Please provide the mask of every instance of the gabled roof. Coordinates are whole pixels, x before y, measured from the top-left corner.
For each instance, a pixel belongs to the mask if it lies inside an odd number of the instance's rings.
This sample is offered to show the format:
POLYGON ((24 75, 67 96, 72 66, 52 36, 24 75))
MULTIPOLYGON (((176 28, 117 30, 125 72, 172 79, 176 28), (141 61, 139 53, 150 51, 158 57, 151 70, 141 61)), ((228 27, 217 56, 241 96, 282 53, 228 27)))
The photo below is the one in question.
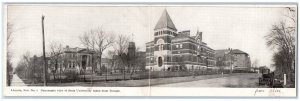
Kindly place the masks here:
POLYGON ((231 53, 236 54, 247 54, 247 53, 238 49, 233 49, 231 52, 231 53))
POLYGON ((101 62, 104 63, 110 63, 111 59, 107 58, 101 58, 101 62))
POLYGON ((220 50, 215 50, 215 54, 216 52, 215 56, 218 57, 222 57, 226 54, 228 54, 226 53, 230 51, 227 49, 222 49, 220 50))
POLYGON ((187 40, 191 40, 194 41, 195 39, 189 36, 183 35, 184 34, 179 34, 175 37, 172 37, 172 42, 177 41, 187 40))
POLYGON ((154 30, 164 28, 169 28, 177 31, 177 30, 168 13, 166 9, 165 9, 162 14, 155 27, 154 30))
POLYGON ((232 54, 247 54, 247 55, 249 54, 238 49, 232 49, 231 51, 228 49, 222 49, 220 50, 215 50, 216 54, 216 57, 219 57, 224 56, 224 55, 229 53, 230 52, 232 54))
POLYGON ((79 52, 80 54, 80 52, 89 53, 93 53, 95 52, 86 48, 81 48, 77 47, 73 48, 66 47, 68 48, 64 48, 64 52, 69 53, 75 53, 79 52))

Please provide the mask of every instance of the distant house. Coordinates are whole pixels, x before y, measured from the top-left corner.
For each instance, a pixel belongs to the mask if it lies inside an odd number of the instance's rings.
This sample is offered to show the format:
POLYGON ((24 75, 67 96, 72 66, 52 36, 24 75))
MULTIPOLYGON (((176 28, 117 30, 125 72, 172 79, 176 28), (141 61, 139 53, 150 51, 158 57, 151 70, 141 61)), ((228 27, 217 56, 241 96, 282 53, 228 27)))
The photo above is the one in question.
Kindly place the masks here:
POLYGON ((126 59, 124 60, 118 60, 119 56, 115 55, 112 56, 112 58, 102 58, 101 66, 104 67, 110 71, 114 73, 118 72, 122 72, 124 68, 127 72, 134 70, 134 71, 138 71, 146 69, 145 68, 146 61, 145 60, 146 52, 142 51, 137 51, 134 42, 129 42, 128 52, 123 54, 126 55, 126 59), (122 61, 123 62, 125 62, 125 64, 118 64, 122 61), (135 68, 132 68, 133 67, 135 68))
POLYGON ((64 50, 62 54, 62 56, 64 59, 65 66, 66 70, 68 68, 76 68, 77 70, 88 69, 86 70, 91 70, 92 68, 92 61, 95 61, 92 57, 95 52, 90 50, 86 48, 82 48, 74 47, 76 48, 71 48, 68 46, 67 45, 65 49, 64 47, 64 50))
POLYGON ((113 65, 112 60, 113 59, 106 58, 102 58, 101 62, 101 66, 106 68, 107 69, 111 69, 112 65, 113 65))
POLYGON ((81 71, 85 69, 88 70, 92 70, 92 63, 95 62, 96 62, 96 68, 93 69, 96 71, 102 70, 99 68, 103 67, 102 69, 103 71, 103 68, 111 70, 113 64, 112 63, 112 59, 106 58, 102 58, 101 61, 101 65, 100 62, 99 64, 97 59, 93 58, 93 55, 95 55, 95 52, 86 48, 82 48, 74 47, 76 48, 71 48, 68 46, 66 46, 66 47, 61 55, 65 59, 63 60, 65 63, 66 69, 70 68, 77 69, 79 71, 81 71))
POLYGON ((251 67, 251 63, 249 54, 245 52, 238 49, 234 49, 228 48, 230 49, 226 49, 216 50, 216 61, 217 61, 216 65, 221 68, 224 69, 247 69, 251 67))

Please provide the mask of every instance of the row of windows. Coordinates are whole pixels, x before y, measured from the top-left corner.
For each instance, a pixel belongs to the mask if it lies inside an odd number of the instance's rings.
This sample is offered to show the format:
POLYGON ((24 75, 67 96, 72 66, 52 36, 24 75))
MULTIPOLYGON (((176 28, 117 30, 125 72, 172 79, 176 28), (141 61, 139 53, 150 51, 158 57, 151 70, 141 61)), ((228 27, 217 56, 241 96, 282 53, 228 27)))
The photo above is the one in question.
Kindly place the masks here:
POLYGON ((75 58, 76 57, 76 53, 66 53, 65 56, 71 58, 75 58))
POLYGON ((176 48, 182 48, 182 44, 178 44, 177 43, 176 48))
MULTIPOLYGON (((207 59, 208 58, 201 58, 194 56, 188 55, 184 55, 186 56, 173 56, 173 59, 172 56, 165 56, 164 58, 164 62, 181 62, 188 61, 202 63, 209 65, 215 65, 215 62, 207 59)), ((151 58, 147 58, 147 61, 151 63, 155 63, 156 59, 157 58, 152 57, 151 58)))
MULTIPOLYGON (((174 44, 176 45, 172 45, 172 50, 183 49, 191 49, 197 51, 197 50, 201 52, 202 55, 207 55, 209 57, 214 57, 214 54, 209 52, 208 51, 207 49, 203 48, 202 48, 199 46, 198 46, 191 44, 174 44)), ((160 45, 156 45, 154 48, 148 47, 146 48, 146 52, 149 53, 156 51, 169 50, 171 50, 170 44, 158 44, 160 45)), ((195 52, 192 53, 196 54, 195 52)))
POLYGON ((206 65, 215 65, 215 62, 213 61, 208 61, 208 64, 206 65))
MULTIPOLYGON (((200 49, 202 51, 207 51, 205 49, 200 47, 201 46, 196 46, 191 44, 190 43, 188 48, 191 49, 195 50, 200 49)), ((183 44, 175 44, 175 47, 172 47, 176 49, 182 48, 186 48, 188 47, 183 47, 183 44)), ((159 44, 155 46, 163 45, 164 44, 158 43, 159 44)), ((147 47, 147 50, 151 49, 151 47, 147 47)), ((173 46, 173 45, 172 44, 172 46, 173 46)))
POLYGON ((155 36, 166 34, 176 36, 176 33, 168 30, 163 30, 165 31, 159 31, 155 32, 155 36))

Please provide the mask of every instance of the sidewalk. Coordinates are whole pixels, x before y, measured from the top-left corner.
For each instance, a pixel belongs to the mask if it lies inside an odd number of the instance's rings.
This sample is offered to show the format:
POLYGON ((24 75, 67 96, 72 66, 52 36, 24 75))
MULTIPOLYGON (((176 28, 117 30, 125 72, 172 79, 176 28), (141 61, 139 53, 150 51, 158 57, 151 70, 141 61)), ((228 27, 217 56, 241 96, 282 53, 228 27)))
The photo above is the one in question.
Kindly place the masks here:
POLYGON ((11 86, 27 86, 19 77, 18 75, 14 74, 11 82, 11 86))

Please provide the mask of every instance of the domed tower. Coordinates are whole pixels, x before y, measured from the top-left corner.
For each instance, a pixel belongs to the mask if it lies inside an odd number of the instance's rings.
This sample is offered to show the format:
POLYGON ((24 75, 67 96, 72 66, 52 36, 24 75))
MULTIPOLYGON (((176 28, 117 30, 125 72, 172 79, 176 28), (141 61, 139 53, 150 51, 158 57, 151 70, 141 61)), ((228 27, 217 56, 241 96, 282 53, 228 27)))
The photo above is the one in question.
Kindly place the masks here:
POLYGON ((154 57, 156 61, 156 69, 160 70, 164 70, 165 69, 169 66, 170 66, 171 60, 171 41, 173 36, 174 38, 177 34, 177 30, 166 9, 165 9, 162 14, 156 25, 154 29, 154 57))

